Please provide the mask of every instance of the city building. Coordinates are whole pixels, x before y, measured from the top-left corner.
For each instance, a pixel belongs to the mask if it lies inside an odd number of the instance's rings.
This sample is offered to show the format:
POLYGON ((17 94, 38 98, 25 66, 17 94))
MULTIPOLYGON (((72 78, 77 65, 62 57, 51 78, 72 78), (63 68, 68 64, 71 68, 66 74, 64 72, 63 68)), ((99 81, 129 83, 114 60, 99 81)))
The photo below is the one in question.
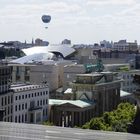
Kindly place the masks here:
POLYGON ((114 42, 113 46, 113 50, 115 50, 125 52, 125 51, 128 52, 133 52, 133 53, 138 51, 138 46, 137 41, 131 42, 127 42, 127 40, 121 40, 117 42, 114 42))
POLYGON ((112 72, 101 72, 101 73, 81 74, 77 74, 75 79, 70 85, 72 89, 68 88, 63 96, 63 100, 53 99, 52 98, 49 102, 50 109, 49 118, 50 122, 54 123, 55 125, 62 126, 71 127, 78 126, 82 126, 86 122, 90 121, 90 119, 97 116, 101 116, 104 112, 109 111, 113 111, 111 110, 116 109, 117 106, 120 102, 120 84, 121 80, 116 77, 112 72))
POLYGON ((10 84, 11 74, 12 70, 11 72, 11 67, 9 67, 6 65, 1 63, 0 66, 0 107, 1 113, 0 111, 1 115, 0 113, 1 117, 1 120, 9 121, 12 120, 12 110, 13 96, 11 91, 10 90, 10 84))
POLYGON ((13 116, 12 122, 25 123, 40 123, 47 120, 48 118, 48 109, 49 93, 49 89, 47 85, 22 85, 18 84, 20 85, 11 85, 11 89, 13 94, 13 98, 12 113, 12 118, 13 116))
POLYGON ((68 84, 73 81, 76 77, 76 74, 82 74, 86 73, 86 69, 85 69, 84 65, 76 64, 71 64, 69 65, 65 65, 64 68, 64 74, 63 78, 64 76, 63 83, 63 91, 64 91, 71 86, 68 84))
POLYGON ((38 85, 42 84, 47 83, 49 87, 50 92, 55 90, 63 86, 63 81, 64 69, 65 65, 75 64, 73 63, 75 62, 64 60, 60 61, 52 61, 49 63, 45 61, 46 62, 35 63, 37 62, 25 64, 10 64, 8 65, 12 67, 12 82, 13 84, 18 83, 23 83, 40 84, 38 85))
POLYGON ((123 79, 123 82, 121 82, 121 90, 126 91, 130 93, 133 93, 138 87, 135 83, 134 85, 133 79, 134 81, 134 77, 135 75, 140 73, 140 70, 136 69, 133 68, 133 66, 132 68, 130 64, 126 63, 122 64, 105 64, 104 67, 105 68, 104 71, 110 71, 115 72, 119 75, 117 76, 121 78, 119 79, 123 79))
POLYGON ((81 126, 87 122, 91 120, 92 117, 93 119, 95 106, 94 102, 90 101, 78 100, 66 100, 50 99, 49 102, 49 111, 50 109, 49 116, 49 121, 53 123, 54 125, 59 126, 70 127, 81 126))
POLYGON ((83 74, 78 74, 76 77, 75 81, 71 83, 72 90, 73 92, 72 99, 77 100, 83 100, 94 101, 95 103, 95 116, 99 116, 103 114, 103 113, 107 111, 111 111, 117 107, 117 106, 120 102, 120 94, 121 80, 116 77, 112 72, 103 72, 99 73, 83 74))
POLYGON ((134 81, 134 77, 136 74, 140 74, 140 70, 129 70, 127 71, 123 70, 119 72, 118 71, 118 76, 122 78, 123 80, 123 82, 121 84, 121 90, 126 91, 132 93, 137 89, 139 88, 135 83, 134 85, 133 79, 134 81))
POLYGON ((39 38, 35 39, 34 47, 35 46, 48 46, 49 42, 47 41, 43 41, 42 39, 39 38))
POLYGON ((56 90, 60 86, 62 86, 62 81, 61 77, 63 77, 59 74, 62 74, 58 71, 60 70, 58 65, 52 64, 45 65, 41 64, 40 65, 34 64, 10 64, 10 65, 12 68, 13 69, 12 74, 12 83, 14 84, 19 83, 23 83, 40 84, 38 85, 46 83, 49 85, 50 91, 56 90))
POLYGON ((23 85, 19 84, 21 85, 11 85, 10 91, 4 94, 0 95, 0 108, 4 110, 3 121, 11 122, 26 123, 40 123, 47 120, 48 118, 48 107, 49 93, 49 89, 47 85, 23 85))
POLYGON ((6 65, 2 65, 1 63, 0 70, 0 112, 1 120, 9 122, 13 122, 32 123, 40 123, 48 118, 48 108, 49 92, 49 88, 47 84, 45 83, 41 85, 21 84, 11 85, 11 79, 12 71, 12 67, 6 65))
POLYGON ((104 40, 100 42, 100 46, 104 47, 105 48, 112 48, 113 44, 113 42, 109 42, 109 41, 104 40))

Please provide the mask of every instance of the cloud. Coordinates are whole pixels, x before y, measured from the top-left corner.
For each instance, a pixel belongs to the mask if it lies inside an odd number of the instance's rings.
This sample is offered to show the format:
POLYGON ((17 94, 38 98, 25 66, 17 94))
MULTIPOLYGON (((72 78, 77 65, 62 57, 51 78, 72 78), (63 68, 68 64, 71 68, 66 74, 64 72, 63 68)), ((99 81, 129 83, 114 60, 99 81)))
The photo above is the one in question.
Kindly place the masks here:
POLYGON ((87 5, 131 5, 136 3, 136 1, 134 0, 87 0, 87 5))
MULTIPOLYGON (((49 14, 54 17, 57 18, 59 17, 60 19, 67 16, 81 15, 84 10, 83 11, 82 7, 75 3, 69 4, 65 2, 57 2, 59 1, 48 2, 44 3, 43 0, 42 1, 42 3, 34 3, 30 4, 24 3, 23 5, 23 3, 16 5, 18 4, 10 4, 5 7, 0 9, 0 19, 2 19, 6 21, 10 21, 13 20, 17 23, 21 21, 21 20, 27 22, 25 21, 29 18, 33 20, 33 22, 38 19, 35 19, 35 17, 41 17, 42 14, 49 14)), ((30 0, 30 2, 33 2, 33 0, 30 0)))

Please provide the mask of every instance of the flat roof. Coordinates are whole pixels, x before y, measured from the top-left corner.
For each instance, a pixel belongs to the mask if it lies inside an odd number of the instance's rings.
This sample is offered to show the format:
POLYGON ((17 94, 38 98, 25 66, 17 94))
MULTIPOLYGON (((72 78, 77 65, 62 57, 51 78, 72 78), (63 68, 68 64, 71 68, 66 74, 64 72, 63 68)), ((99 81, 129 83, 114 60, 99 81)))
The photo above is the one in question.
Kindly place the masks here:
POLYGON ((101 131, 85 129, 74 128, 58 127, 54 126, 50 126, 31 124, 16 123, 0 122, 0 123, 0 140, 138 140, 140 139, 140 135, 133 134, 127 133, 114 132, 106 131, 101 131))
POLYGON ((128 96, 133 94, 122 90, 120 90, 120 96, 123 97, 128 96))
POLYGON ((81 100, 63 100, 53 99, 49 99, 49 105, 60 105, 68 103, 79 107, 82 108, 87 107, 93 105, 93 102, 81 100))
POLYGON ((87 77, 87 76, 91 77, 96 76, 102 76, 104 74, 100 73, 90 73, 88 74, 76 74, 76 76, 83 76, 87 77))
POLYGON ((14 84, 16 85, 11 85, 11 88, 10 89, 14 90, 14 92, 24 91, 29 90, 37 89, 41 88, 45 88, 49 86, 47 85, 39 85, 25 84, 14 84))
POLYGON ((127 65, 125 66, 130 66, 130 64, 128 63, 123 63, 121 64, 104 64, 104 66, 122 66, 127 65))

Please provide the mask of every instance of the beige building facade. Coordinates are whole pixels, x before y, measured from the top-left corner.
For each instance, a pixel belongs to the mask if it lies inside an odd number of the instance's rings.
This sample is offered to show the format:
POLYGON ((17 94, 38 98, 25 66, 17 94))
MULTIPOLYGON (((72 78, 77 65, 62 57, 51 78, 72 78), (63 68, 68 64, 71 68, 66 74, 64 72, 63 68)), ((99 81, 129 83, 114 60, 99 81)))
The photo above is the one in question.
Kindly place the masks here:
POLYGON ((117 106, 120 102, 120 92, 121 80, 117 79, 111 72, 104 72, 100 73, 82 74, 78 74, 76 78, 76 81, 71 84, 72 89, 73 93, 73 97, 71 97, 75 100, 83 100, 94 101, 95 103, 95 112, 96 116, 100 116, 101 115, 105 112, 107 111, 111 111, 117 107, 117 106))
POLYGON ((13 70, 12 73, 12 82, 13 84, 18 83, 23 83, 40 84, 48 84, 50 91, 51 91, 55 90, 61 86, 62 86, 63 80, 62 82, 63 76, 63 74, 64 73, 60 72, 64 70, 61 68, 61 66, 53 64, 46 65, 42 65, 24 64, 13 64, 11 65, 13 70))

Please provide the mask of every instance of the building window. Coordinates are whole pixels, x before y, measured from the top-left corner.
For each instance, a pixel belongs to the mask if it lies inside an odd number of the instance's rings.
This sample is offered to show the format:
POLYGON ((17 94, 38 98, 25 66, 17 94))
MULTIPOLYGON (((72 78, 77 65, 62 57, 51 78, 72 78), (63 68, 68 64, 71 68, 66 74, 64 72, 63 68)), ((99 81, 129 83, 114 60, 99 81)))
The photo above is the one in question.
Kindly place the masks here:
POLYGON ((43 99, 43 105, 45 105, 45 99, 43 99))
POLYGON ((32 96, 33 98, 33 94, 32 92, 32 96))
POLYGON ((39 93, 38 91, 38 95, 39 97, 39 93))
POLYGON ((42 92, 40 92, 40 93, 42 97, 42 92))
POLYGON ((10 96, 8 96, 8 104, 10 104, 10 96))
POLYGON ((30 99, 30 94, 28 96, 30 99))
POLYGON ((27 114, 25 114, 25 122, 27 122, 27 114))
POLYGON ((24 99, 24 95, 22 95, 22 99, 24 99))
POLYGON ((19 118, 18 122, 20 123, 20 116, 19 114, 19 118))
POLYGON ((1 105, 3 106, 4 105, 3 98, 2 96, 1 102, 2 101, 1 105))
POLYGON ((43 91, 43 95, 45 95, 45 91, 43 91))
POLYGON ((19 101, 21 98, 21 96, 19 96, 19 101))
POLYGON ((46 96, 48 93, 48 91, 46 91, 46 96))
POLYGON ((15 100, 17 100, 18 99, 16 95, 15 100))
POLYGON ((10 112, 10 110, 9 105, 8 107, 8 116, 10 112))
POLYGON ((22 124, 24 121, 24 115, 22 113, 22 124))
POLYGON ((24 110, 24 104, 22 104, 22 110, 24 110))
POLYGON ((37 106, 39 106, 39 99, 37 102, 37 106))
POLYGON ((48 104, 48 99, 46 99, 46 104, 48 104))
POLYGON ((13 103, 13 96, 11 96, 11 103, 13 103))
POLYGON ((13 111, 13 110, 12 106, 11 109, 11 115, 13 111))
POLYGON ((27 93, 25 96, 26 100, 27 98, 27 93))
POLYGON ((17 116, 15 116, 15 122, 17 122, 17 116))
POLYGON ((25 109, 27 109, 27 103, 25 103, 25 109))
POLYGON ((42 106, 42 100, 40 100, 40 106, 42 106))
POLYGON ((15 107, 15 111, 17 111, 17 104, 15 107))
POLYGON ((7 120, 9 123, 10 118, 8 116, 7 120))
POLYGON ((7 99, 5 95, 5 105, 7 105, 7 99))
POLYGON ((21 108, 20 104, 19 103, 19 112, 21 108))
POLYGON ((12 123, 12 116, 10 118, 12 123))

